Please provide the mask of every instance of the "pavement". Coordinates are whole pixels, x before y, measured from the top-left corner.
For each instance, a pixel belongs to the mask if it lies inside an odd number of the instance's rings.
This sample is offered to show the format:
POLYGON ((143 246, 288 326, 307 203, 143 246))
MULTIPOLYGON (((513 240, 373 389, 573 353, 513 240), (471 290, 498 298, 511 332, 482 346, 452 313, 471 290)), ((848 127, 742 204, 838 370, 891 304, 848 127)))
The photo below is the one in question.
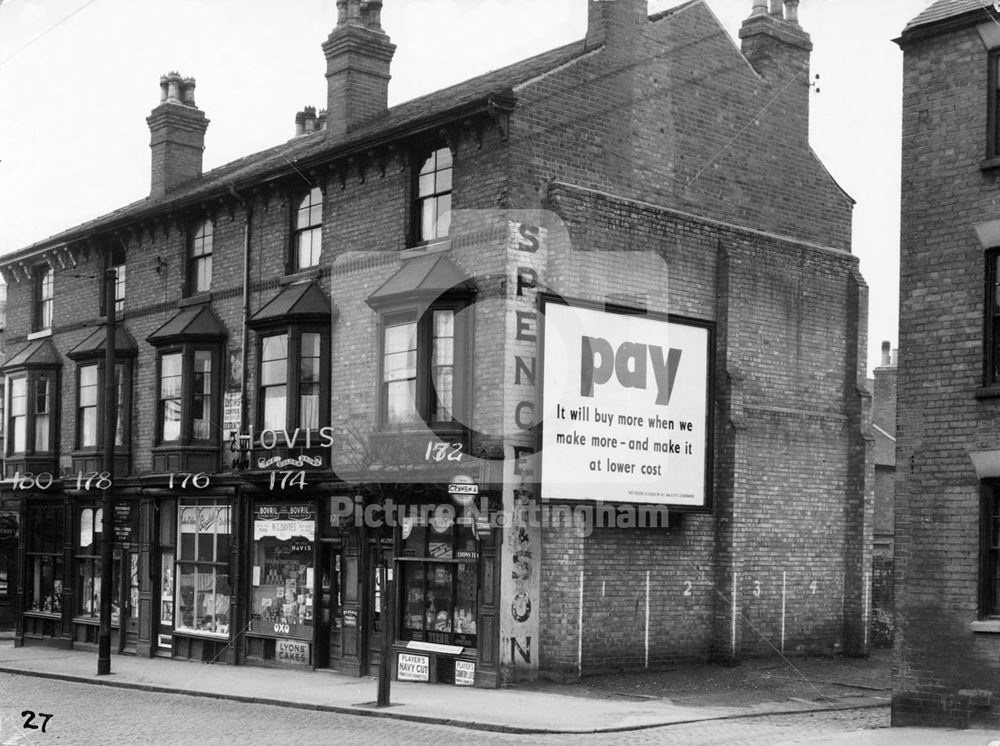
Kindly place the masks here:
MULTIPOLYGON (((456 726, 470 729, 527 734, 556 733, 614 733, 686 723, 863 708, 887 708, 890 700, 888 651, 878 651, 870 658, 803 658, 750 660, 735 668, 708 664, 680 665, 665 671, 611 674, 567 682, 538 681, 496 690, 393 681, 388 708, 375 707, 377 680, 373 677, 355 678, 331 672, 187 662, 112 655, 110 676, 96 676, 96 653, 35 646, 14 648, 11 635, 0 632, 0 672, 127 688, 456 726)), ((1000 746, 1000 733, 987 731, 916 728, 862 730, 808 742, 812 744, 914 744, 968 744, 1000 746)))

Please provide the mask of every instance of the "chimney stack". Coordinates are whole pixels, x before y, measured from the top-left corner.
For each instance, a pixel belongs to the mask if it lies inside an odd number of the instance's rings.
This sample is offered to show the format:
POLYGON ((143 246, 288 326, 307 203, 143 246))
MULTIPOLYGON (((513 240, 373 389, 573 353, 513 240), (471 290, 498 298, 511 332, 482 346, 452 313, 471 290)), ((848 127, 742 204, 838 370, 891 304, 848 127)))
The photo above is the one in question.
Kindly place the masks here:
POLYGON ((764 0, 753 0, 751 14, 743 23, 739 33, 743 54, 766 82, 771 84, 776 92, 781 92, 781 98, 773 109, 782 119, 782 126, 791 141, 806 146, 808 137, 808 98, 811 92, 809 72, 809 64, 812 47, 810 37, 798 24, 798 0, 770 0, 769 7, 764 0))
POLYGON ((161 196, 181 184, 201 175, 205 134, 209 121, 197 107, 194 100, 195 78, 184 78, 174 71, 160 78, 161 97, 159 105, 153 109, 147 120, 151 135, 151 197, 161 196))
POLYGON ((603 45, 616 48, 624 48, 648 19, 648 0, 588 0, 588 25, 585 43, 587 50, 603 45))
POLYGON ((359 125, 382 115, 388 110, 388 84, 390 77, 390 65, 395 48, 381 27, 382 0, 337 0, 338 18, 337 25, 322 46, 327 62, 328 97, 326 128, 329 137, 338 138, 359 125))

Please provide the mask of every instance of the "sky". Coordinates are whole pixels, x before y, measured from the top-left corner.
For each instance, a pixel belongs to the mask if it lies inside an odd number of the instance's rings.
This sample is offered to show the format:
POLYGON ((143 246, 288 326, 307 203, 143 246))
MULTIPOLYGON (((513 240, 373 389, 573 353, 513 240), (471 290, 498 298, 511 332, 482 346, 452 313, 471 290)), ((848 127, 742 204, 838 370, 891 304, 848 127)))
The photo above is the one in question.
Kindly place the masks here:
MULTIPOLYGON (((325 109, 325 61, 320 46, 336 23, 336 0, 0 0, 0 254, 12 251, 147 196, 149 188, 149 133, 145 119, 160 100, 159 76, 173 70, 197 79, 196 102, 211 121, 206 137, 204 171, 288 140, 294 134, 294 114, 308 104, 325 109)), ((811 100, 810 143, 831 174, 855 200, 853 246, 869 288, 869 370, 879 364, 881 340, 897 341, 901 97, 902 53, 891 40, 932 0, 801 0, 799 21, 812 38, 811 74, 820 76, 811 100)), ((585 36, 587 0, 384 0, 383 27, 397 46, 388 97, 393 105, 585 36)), ((751 0, 706 0, 733 38, 754 4, 751 0)), ((650 14, 679 4, 682 0, 649 0, 650 14)))

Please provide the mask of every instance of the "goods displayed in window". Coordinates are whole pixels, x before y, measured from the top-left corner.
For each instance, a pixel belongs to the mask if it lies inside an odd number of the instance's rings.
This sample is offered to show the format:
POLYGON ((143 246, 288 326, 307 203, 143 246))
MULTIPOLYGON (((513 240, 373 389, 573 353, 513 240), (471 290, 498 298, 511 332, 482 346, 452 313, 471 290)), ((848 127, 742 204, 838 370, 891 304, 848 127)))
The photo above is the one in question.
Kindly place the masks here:
POLYGON ((180 510, 176 581, 177 585, 175 626, 177 630, 216 635, 228 635, 230 624, 230 600, 231 590, 228 569, 230 539, 230 507, 220 504, 186 504, 182 502, 180 510))
POLYGON ((402 529, 403 548, 400 566, 402 585, 402 610, 400 622, 401 639, 475 647, 477 643, 477 599, 479 568, 479 551, 473 523, 463 517, 453 521, 451 511, 439 511, 428 519, 413 512, 404 519, 402 529))
POLYGON ((26 525, 26 556, 27 572, 24 607, 27 611, 58 614, 63 611, 63 591, 65 578, 63 557, 64 533, 64 512, 62 507, 51 505, 28 506, 26 525))
POLYGON ((260 505, 254 513, 254 539, 253 543, 251 631, 274 636, 311 639, 314 619, 314 584, 313 545, 315 538, 315 515, 310 505, 260 505))

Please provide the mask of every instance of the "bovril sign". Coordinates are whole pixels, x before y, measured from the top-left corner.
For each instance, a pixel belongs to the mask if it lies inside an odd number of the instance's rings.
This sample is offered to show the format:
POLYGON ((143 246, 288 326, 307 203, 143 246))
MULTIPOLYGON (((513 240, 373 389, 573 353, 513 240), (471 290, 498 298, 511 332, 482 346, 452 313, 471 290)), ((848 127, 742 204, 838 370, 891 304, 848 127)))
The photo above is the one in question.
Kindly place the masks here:
POLYGON ((280 639, 276 641, 276 660, 281 663, 300 665, 309 665, 310 644, 296 640, 280 639))

